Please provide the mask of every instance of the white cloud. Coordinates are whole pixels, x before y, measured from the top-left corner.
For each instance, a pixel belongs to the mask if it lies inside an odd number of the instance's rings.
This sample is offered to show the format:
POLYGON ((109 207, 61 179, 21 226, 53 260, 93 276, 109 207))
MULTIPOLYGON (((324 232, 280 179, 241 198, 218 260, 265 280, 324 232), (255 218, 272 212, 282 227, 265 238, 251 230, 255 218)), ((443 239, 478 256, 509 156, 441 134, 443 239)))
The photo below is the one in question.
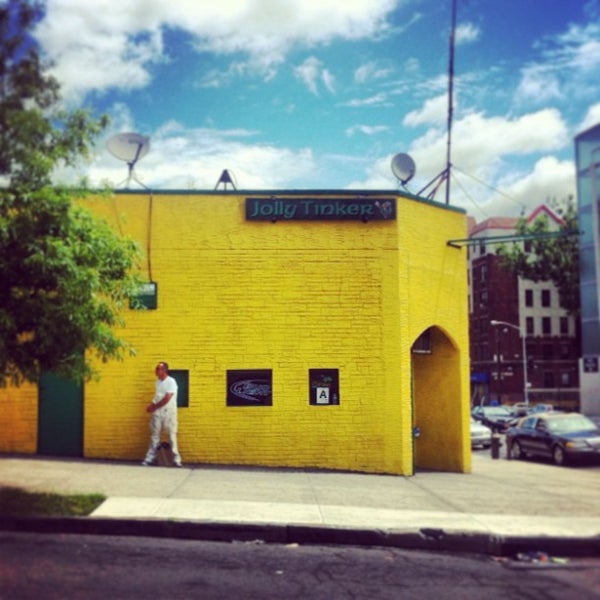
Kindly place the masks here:
MULTIPOLYGON (((559 112, 553 109, 547 109, 516 117, 487 117, 481 113, 471 113, 456 121, 452 133, 452 162, 457 182, 452 187, 452 203, 473 210, 473 202, 479 202, 489 210, 488 216, 502 214, 516 215, 522 204, 543 202, 547 197, 566 195, 573 192, 574 182, 573 165, 571 161, 562 162, 547 153, 560 150, 572 142, 565 124, 559 112), (519 157, 540 155, 532 173, 523 173, 519 167, 519 157), (490 188, 503 189, 513 200, 492 192, 490 188)), ((417 193, 446 167, 447 136, 445 126, 433 126, 411 144, 407 150, 416 163, 416 175, 409 185, 412 192, 417 193)), ((391 154, 374 161, 366 170, 366 179, 349 183, 348 188, 382 189, 395 183, 390 168, 391 154)), ((442 202, 443 185, 436 198, 442 202)))
POLYGON ((321 79, 322 71, 322 62, 313 56, 308 58, 300 65, 294 68, 294 75, 303 82, 313 94, 318 95, 318 83, 321 79))
MULTIPOLYGON (((186 129, 176 121, 169 121, 156 131, 145 133, 151 137, 149 153, 135 165, 135 174, 144 185, 153 189, 214 189, 223 169, 229 169, 235 178, 238 188, 249 189, 265 189, 286 187, 313 177, 319 168, 310 149, 305 148, 296 150, 252 142, 257 132, 243 129, 221 130, 205 128, 186 129)), ((129 172, 126 163, 112 156, 105 148, 106 139, 116 131, 137 130, 126 109, 116 107, 113 112, 120 115, 117 125, 97 146, 95 156, 90 165, 85 165, 85 172, 93 186, 105 182, 113 187, 125 184, 129 172)), ((62 170, 57 173, 57 179, 63 181, 73 181, 79 173, 74 169, 62 170)), ((138 185, 133 181, 130 186, 135 189, 138 185)))
MULTIPOLYGON (((503 193, 492 194, 485 205, 485 210, 488 215, 517 215, 517 206, 522 206, 527 214, 541 203, 553 198, 562 199, 575 194, 575 168, 572 161, 561 161, 553 156, 544 156, 535 163, 532 171, 520 177, 498 181, 497 186, 503 193)), ((467 204, 466 208, 472 211, 472 207, 467 204)))
MULTIPOLYGON (((191 36, 198 51, 229 55, 246 55, 244 70, 252 69, 263 77, 272 78, 290 49, 329 43, 336 38, 354 40, 382 36, 388 31, 387 17, 397 4, 397 0, 354 0, 341 3, 337 0, 320 0, 316 2, 283 2, 279 0, 222 0, 215 2, 188 0, 169 1, 165 0, 96 0, 90 3, 79 0, 46 0, 46 18, 37 27, 37 35, 47 55, 56 65, 54 73, 60 81, 64 95, 82 96, 88 91, 118 87, 127 89, 145 86, 151 78, 151 68, 154 63, 164 60, 163 31, 168 27, 181 29, 191 36)), ((326 84, 332 82, 328 75, 326 84)))
POLYGON ((600 124, 600 102, 590 106, 582 122, 577 128, 576 133, 582 132, 590 128, 600 124))
POLYGON ((417 110, 409 112, 403 119, 403 125, 411 127, 415 127, 423 124, 430 125, 439 125, 445 122, 447 118, 448 108, 448 94, 443 94, 431 99, 427 99, 422 107, 417 110))
POLYGON ((323 69, 321 76, 323 83, 329 92, 333 93, 335 90, 335 78, 331 72, 327 69, 323 69))
POLYGON ((559 78, 557 74, 552 67, 537 64, 531 65, 523 69, 521 75, 521 80, 515 94, 516 98, 519 102, 533 101, 539 104, 545 104, 553 100, 562 98, 561 86, 559 78))
POLYGON ((463 23, 456 26, 455 37, 455 41, 456 45, 466 44, 474 42, 478 40, 480 36, 480 29, 475 25, 471 23, 463 23))
POLYGON ((374 80, 385 78, 391 73, 391 69, 379 67, 376 62, 372 61, 357 67, 354 73, 354 79, 357 83, 362 84, 374 80))
POLYGON ((370 136, 390 130, 388 126, 383 126, 355 125, 346 129, 346 136, 350 137, 357 133, 361 133, 365 135, 370 136))
POLYGON ((366 98, 357 99, 353 99, 346 102, 341 105, 351 107, 362 107, 375 106, 379 107, 384 106, 393 106, 388 100, 386 94, 382 92, 366 98))
POLYGON ((521 69, 521 81, 514 98, 518 102, 536 102, 543 104, 553 99, 580 98, 597 96, 598 80, 600 73, 600 24, 590 23, 584 27, 571 24, 565 33, 540 42, 541 52, 540 60, 529 64, 521 69))

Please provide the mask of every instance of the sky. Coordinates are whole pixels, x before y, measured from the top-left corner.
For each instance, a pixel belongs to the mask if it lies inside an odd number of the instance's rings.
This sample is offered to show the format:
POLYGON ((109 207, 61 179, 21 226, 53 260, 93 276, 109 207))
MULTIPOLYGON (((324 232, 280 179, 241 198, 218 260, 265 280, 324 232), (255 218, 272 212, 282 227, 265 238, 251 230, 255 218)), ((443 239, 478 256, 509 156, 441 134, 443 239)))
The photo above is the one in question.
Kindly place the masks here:
MULTIPOLYGON (((128 166, 109 152, 105 142, 117 133, 134 132, 150 138, 148 153, 134 165, 140 183, 151 189, 214 190, 224 169, 228 169, 238 190, 398 190, 426 196, 433 188, 422 189, 447 166, 449 53, 452 27, 452 0, 94 0, 45 0, 45 14, 34 33, 61 86, 64 102, 71 108, 85 107, 111 118, 111 126, 98 141, 92 160, 73 172, 60 172, 62 180, 85 174, 92 184, 127 185, 128 166), (393 156, 408 153, 417 167, 414 177, 403 186, 390 170, 393 156)), ((450 201, 480 221, 493 216, 518 216, 553 198, 562 199, 575 194, 574 135, 600 122, 600 0, 456 0, 450 201)), ((444 185, 432 199, 445 203, 444 185)), ((129 187, 141 187, 133 178, 129 187)))

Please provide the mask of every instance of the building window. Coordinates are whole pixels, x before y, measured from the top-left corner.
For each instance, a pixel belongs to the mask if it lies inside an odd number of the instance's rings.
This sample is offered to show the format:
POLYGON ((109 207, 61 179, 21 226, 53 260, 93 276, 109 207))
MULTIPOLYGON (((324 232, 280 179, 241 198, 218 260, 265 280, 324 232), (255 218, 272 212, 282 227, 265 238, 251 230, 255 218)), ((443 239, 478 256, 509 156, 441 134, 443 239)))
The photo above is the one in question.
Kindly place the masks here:
POLYGON ((542 320, 542 334, 545 335, 551 335, 552 330, 551 325, 551 318, 549 317, 543 317, 542 320))
POLYGON ((571 387, 571 374, 568 372, 562 372, 561 375, 561 387, 571 387))
POLYGON ((560 317, 560 331, 561 335, 568 335, 569 331, 569 322, 568 317, 560 317))
POLYGON ((551 291, 547 289, 543 289, 545 290, 541 290, 541 303, 542 307, 550 307, 551 305, 551 291))
POLYGON ((534 333, 534 318, 532 317, 527 317, 526 320, 526 331, 528 335, 533 335, 534 333))
POLYGON ((554 373, 551 371, 548 371, 544 372, 544 387, 549 388, 555 387, 554 386, 554 373))
POLYGON ((480 255, 484 255, 486 250, 486 246, 485 241, 480 241, 479 245, 479 249, 480 255))
POLYGON ((488 344, 482 344, 481 347, 481 360, 484 361, 489 360, 490 355, 489 351, 489 347, 488 344))
POLYGON ((528 308, 533 306, 533 290, 529 289, 525 290, 525 304, 528 308))
POLYGON ((560 358, 562 359, 566 359, 570 357, 570 344, 566 343, 564 343, 560 345, 560 358))
POLYGON ((553 345, 551 344, 543 344, 542 349, 542 355, 544 360, 551 360, 553 357, 554 352, 553 351, 553 345))
POLYGON ((487 266, 486 264, 482 264, 480 270, 480 281, 482 281, 482 282, 487 280, 487 266))

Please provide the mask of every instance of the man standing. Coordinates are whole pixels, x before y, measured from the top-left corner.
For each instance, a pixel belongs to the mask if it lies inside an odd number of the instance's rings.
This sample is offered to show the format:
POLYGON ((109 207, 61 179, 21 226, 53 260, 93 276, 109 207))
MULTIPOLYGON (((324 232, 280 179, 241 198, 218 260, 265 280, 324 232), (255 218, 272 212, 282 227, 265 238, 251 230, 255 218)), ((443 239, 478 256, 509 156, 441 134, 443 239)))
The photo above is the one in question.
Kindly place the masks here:
POLYGON ((160 442, 161 431, 163 430, 168 434, 175 465, 180 468, 182 465, 177 443, 177 431, 178 427, 177 412, 177 397, 178 387, 175 379, 168 375, 168 364, 164 362, 159 362, 154 370, 157 376, 155 387, 155 394, 151 404, 147 406, 146 411, 152 415, 150 421, 150 444, 145 458, 141 464, 147 466, 154 463, 160 442))

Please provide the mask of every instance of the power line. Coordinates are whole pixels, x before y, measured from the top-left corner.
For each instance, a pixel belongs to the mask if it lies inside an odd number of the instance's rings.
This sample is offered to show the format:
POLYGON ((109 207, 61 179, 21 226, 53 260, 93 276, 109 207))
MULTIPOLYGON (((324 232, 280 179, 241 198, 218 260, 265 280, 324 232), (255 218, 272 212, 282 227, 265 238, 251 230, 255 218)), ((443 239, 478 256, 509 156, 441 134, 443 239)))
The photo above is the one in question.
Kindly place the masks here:
POLYGON ((523 210, 527 209, 524 203, 520 202, 513 197, 502 191, 495 188, 484 181, 470 174, 453 164, 453 168, 459 171, 466 176, 469 177, 480 184, 508 199, 512 201, 519 206, 523 210))

